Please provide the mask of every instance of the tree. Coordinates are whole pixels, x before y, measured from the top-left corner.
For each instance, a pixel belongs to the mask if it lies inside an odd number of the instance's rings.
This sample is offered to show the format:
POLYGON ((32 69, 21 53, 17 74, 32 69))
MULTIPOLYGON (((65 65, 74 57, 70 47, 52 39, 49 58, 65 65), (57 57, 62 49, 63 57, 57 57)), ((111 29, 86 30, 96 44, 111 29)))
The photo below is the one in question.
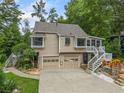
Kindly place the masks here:
POLYGON ((18 24, 18 23, 20 20, 19 16, 22 14, 20 10, 18 8, 18 4, 17 6, 15 2, 14 4, 14 0, 6 0, 1 3, 0 4, 0 31, 4 31, 4 27, 6 29, 8 27, 12 24, 13 24, 13 22, 18 24))
POLYGON ((113 9, 113 16, 114 18, 112 24, 112 34, 116 34, 120 35, 121 32, 124 31, 124 0, 109 0, 111 5, 113 9))
POLYGON ((63 19, 65 18, 63 16, 59 16, 61 17, 58 17, 57 21, 59 22, 57 23, 68 23, 67 19, 63 19))
POLYGON ((44 17, 44 15, 46 15, 47 14, 45 8, 44 10, 45 6, 45 2, 44 4, 43 0, 40 0, 40 2, 36 2, 36 5, 33 5, 34 10, 35 12, 31 14, 33 18, 35 16, 39 18, 41 22, 45 22, 46 21, 44 17))
POLYGON ((55 8, 51 8, 53 9, 50 9, 49 15, 48 18, 47 18, 50 23, 56 22, 57 20, 58 14, 56 12, 55 8))
POLYGON ((19 15, 20 16, 22 14, 20 10, 18 9, 18 5, 15 5, 17 4, 13 1, 15 0, 4 0, 6 1, 2 1, 0 4, 0 42, 1 40, 0 45, 0 58, 1 56, 0 62, 4 63, 2 62, 6 60, 5 59, 11 54, 12 47, 16 45, 19 41, 20 43, 21 38, 21 34, 20 34, 18 25, 20 21, 19 15))
POLYGON ((23 23, 24 23, 24 27, 22 29, 23 32, 26 33, 30 32, 30 27, 28 19, 25 19, 23 23))
POLYGON ((111 28, 111 24, 113 20, 113 16, 112 18, 113 11, 108 0, 72 0, 65 6, 66 12, 67 13, 65 13, 67 17, 68 22, 71 23, 79 24, 88 34, 101 37, 105 37, 103 38, 110 36, 111 34, 112 29, 111 28))

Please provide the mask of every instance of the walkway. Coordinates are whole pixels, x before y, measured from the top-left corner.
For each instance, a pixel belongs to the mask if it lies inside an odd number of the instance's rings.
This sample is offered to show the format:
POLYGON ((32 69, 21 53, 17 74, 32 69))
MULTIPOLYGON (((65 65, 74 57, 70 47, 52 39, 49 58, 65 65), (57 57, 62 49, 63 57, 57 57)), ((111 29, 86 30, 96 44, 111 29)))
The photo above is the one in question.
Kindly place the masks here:
POLYGON ((14 68, 7 68, 7 72, 8 71, 18 76, 26 78, 36 79, 39 80, 39 76, 34 75, 30 75, 22 72, 14 68))
POLYGON ((98 78, 97 77, 90 74, 88 74, 84 72, 80 69, 76 69, 78 70, 60 70, 44 71, 42 72, 40 78, 39 93, 124 93, 124 89, 123 91, 118 85, 110 83, 107 82, 98 78))

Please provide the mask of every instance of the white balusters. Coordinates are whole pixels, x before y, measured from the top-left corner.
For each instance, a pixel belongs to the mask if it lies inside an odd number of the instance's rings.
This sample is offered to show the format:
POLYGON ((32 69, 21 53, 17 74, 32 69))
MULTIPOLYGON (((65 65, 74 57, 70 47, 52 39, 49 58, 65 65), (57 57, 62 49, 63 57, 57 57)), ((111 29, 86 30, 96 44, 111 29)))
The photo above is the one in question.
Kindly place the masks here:
POLYGON ((9 66, 15 66, 16 62, 17 62, 17 58, 15 54, 14 56, 13 52, 8 58, 5 63, 5 67, 3 68, 7 68, 9 66))
POLYGON ((91 51, 92 49, 92 51, 95 55, 88 63, 88 69, 94 72, 95 71, 102 65, 102 59, 105 58, 105 47, 100 47, 98 48, 91 46, 91 48, 87 47, 89 48, 86 49, 91 51))

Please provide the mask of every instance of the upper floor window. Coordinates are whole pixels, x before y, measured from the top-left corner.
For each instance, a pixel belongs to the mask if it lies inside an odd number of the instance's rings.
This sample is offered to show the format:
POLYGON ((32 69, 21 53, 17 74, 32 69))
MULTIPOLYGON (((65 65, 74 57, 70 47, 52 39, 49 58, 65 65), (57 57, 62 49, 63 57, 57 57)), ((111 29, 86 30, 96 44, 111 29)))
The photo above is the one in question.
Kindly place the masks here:
POLYGON ((97 44, 96 44, 98 48, 100 45, 100 40, 97 40, 97 44))
POLYGON ((90 46, 91 44, 91 40, 87 40, 87 46, 90 46))
POLYGON ((82 47, 80 46, 85 46, 86 42, 86 39, 84 38, 77 38, 77 46, 82 47))
POLYGON ((94 38, 91 43, 92 46, 95 46, 96 45, 95 40, 94 38))
POLYGON ((68 46, 70 45, 70 38, 69 37, 65 37, 65 45, 68 46))
POLYGON ((44 38, 42 37, 32 37, 32 47, 44 47, 44 38))

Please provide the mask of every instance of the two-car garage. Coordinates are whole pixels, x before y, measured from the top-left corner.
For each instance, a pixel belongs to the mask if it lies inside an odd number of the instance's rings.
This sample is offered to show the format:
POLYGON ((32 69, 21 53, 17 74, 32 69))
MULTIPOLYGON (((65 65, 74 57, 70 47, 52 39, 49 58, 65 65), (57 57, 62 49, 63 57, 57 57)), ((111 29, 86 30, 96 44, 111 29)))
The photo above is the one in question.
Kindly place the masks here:
POLYGON ((80 61, 81 63, 80 55, 74 54, 73 55, 69 54, 63 54, 65 55, 55 56, 43 56, 42 59, 42 64, 41 65, 42 69, 46 70, 49 69, 76 69, 80 67, 80 61))

